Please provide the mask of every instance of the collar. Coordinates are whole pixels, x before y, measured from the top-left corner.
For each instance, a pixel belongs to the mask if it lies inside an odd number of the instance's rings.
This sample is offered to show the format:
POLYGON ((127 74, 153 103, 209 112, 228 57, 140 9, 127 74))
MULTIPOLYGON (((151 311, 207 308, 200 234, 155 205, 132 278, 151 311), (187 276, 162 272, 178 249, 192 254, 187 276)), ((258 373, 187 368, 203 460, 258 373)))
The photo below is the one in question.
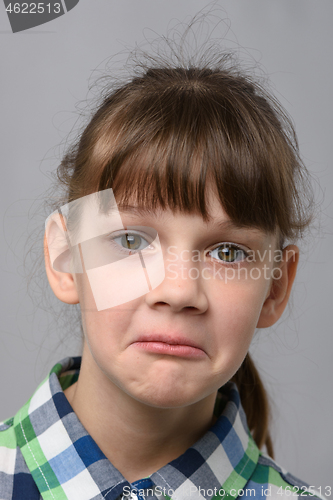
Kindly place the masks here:
POLYGON ((65 358, 53 367, 49 375, 40 385, 32 397, 13 419, 18 445, 36 484, 44 500, 115 500, 118 496, 130 491, 135 487, 151 485, 160 494, 159 498, 167 498, 182 499, 193 495, 197 499, 205 499, 204 495, 200 493, 200 488, 211 489, 215 494, 222 490, 231 497, 235 497, 229 490, 237 491, 245 486, 255 470, 259 455, 259 451, 248 429, 245 414, 240 402, 240 398, 236 385, 230 381, 220 390, 226 400, 223 411, 208 432, 182 455, 152 474, 148 480, 137 481, 131 485, 105 456, 92 438, 87 432, 72 409, 63 391, 77 380, 81 363, 81 357, 65 358))

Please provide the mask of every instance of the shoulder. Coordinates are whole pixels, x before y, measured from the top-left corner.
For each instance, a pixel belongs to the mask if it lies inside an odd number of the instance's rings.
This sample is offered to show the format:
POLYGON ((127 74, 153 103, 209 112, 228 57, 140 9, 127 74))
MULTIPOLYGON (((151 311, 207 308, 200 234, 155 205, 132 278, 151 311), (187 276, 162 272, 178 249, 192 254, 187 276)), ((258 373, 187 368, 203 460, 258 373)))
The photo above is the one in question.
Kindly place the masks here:
POLYGON ((45 475, 47 468, 44 457, 40 448, 36 434, 36 425, 42 435, 46 423, 50 426, 59 419, 59 414, 53 403, 61 392, 77 380, 81 358, 66 358, 55 365, 51 370, 49 374, 40 384, 32 396, 14 417, 0 423, 0 500, 40 500, 39 486, 42 492, 46 482, 45 475), (54 420, 47 413, 51 406, 54 412, 54 420), (34 417, 34 426, 31 421, 32 413, 34 417), (43 461, 43 466, 39 465, 43 461))
POLYGON ((41 498, 39 492, 23 457, 20 449, 18 445, 14 424, 14 417, 0 423, 0 500, 18 500, 24 498, 28 500, 38 500, 41 498))
POLYGON ((249 481, 246 485, 247 492, 247 496, 252 495, 252 497, 270 500, 289 500, 306 499, 310 500, 311 498, 315 499, 325 500, 325 497, 313 486, 297 478, 275 462, 272 458, 265 454, 261 453, 258 459, 257 465, 249 481))

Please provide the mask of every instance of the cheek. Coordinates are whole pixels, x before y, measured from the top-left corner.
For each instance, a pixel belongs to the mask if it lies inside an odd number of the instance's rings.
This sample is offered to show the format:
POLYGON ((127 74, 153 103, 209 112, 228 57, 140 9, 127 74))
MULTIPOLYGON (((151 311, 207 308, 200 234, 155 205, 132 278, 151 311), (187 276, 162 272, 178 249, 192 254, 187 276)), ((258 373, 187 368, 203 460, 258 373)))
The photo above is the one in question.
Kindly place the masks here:
POLYGON ((75 283, 77 288, 82 316, 83 327, 87 335, 92 334, 99 337, 105 333, 109 336, 112 331, 124 330, 131 320, 132 316, 137 309, 140 302, 140 298, 118 306, 98 311, 96 305, 90 284, 86 274, 75 274, 75 283))
POLYGON ((123 306, 101 311, 82 310, 82 322, 85 335, 90 344, 93 342, 98 348, 103 350, 106 346, 113 347, 120 345, 124 342, 125 334, 131 323, 134 312, 133 308, 126 308, 123 306))
POLYGON ((265 288, 262 283, 252 282, 241 283, 239 282, 230 283, 226 284, 220 284, 219 289, 215 289, 212 295, 214 307, 212 313, 215 335, 215 344, 214 348, 216 355, 215 370, 226 373, 229 379, 235 373, 241 364, 249 348, 260 314, 265 294, 265 288), (221 287, 224 287, 223 292, 221 287))
POLYGON ((97 311, 89 282, 86 275, 76 275, 76 279, 80 301, 82 324, 85 338, 88 343, 94 357, 99 358, 103 357, 110 361, 116 353, 122 348, 126 339, 125 335, 133 319, 134 314, 139 306, 140 300, 139 299, 108 309, 97 311))

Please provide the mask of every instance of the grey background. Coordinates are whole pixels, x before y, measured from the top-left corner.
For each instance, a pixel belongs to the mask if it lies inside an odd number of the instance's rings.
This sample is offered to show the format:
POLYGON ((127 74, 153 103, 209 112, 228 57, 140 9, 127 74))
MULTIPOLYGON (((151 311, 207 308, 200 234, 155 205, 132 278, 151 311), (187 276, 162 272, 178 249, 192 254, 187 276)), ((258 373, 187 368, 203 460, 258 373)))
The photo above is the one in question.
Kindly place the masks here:
MULTIPOLYGON (((1 251, 0 420, 12 416, 28 398, 53 364, 66 355, 79 354, 79 345, 75 337, 66 332, 65 338, 53 317, 33 304, 27 293, 24 277, 23 256, 28 254, 25 244, 27 236, 42 227, 44 214, 38 211, 38 205, 50 183, 49 172, 55 171, 67 136, 77 120, 76 103, 86 99, 89 80, 96 67, 102 71, 107 58, 144 39, 163 34, 179 20, 187 20, 205 6, 206 2, 195 0, 116 0, 81 0, 73 10, 52 22, 25 32, 12 34, 4 7, 0 4, 1 113, 0 117, 1 155, 0 207, 1 215, 1 251)), ((215 36, 224 37, 224 46, 232 48, 242 47, 241 52, 248 61, 256 59, 269 76, 276 95, 294 119, 304 161, 313 174, 317 202, 321 207, 310 245, 302 245, 301 263, 291 306, 274 329, 258 331, 251 349, 274 401, 273 428, 277 462, 295 475, 318 487, 332 486, 333 440, 332 423, 332 358, 333 346, 331 321, 333 268, 332 257, 333 176, 332 169, 332 91, 333 3, 328 0, 221 0, 214 4, 221 9, 218 15, 226 20, 215 32, 215 36)), ((95 70, 92 79, 99 75, 95 70)))

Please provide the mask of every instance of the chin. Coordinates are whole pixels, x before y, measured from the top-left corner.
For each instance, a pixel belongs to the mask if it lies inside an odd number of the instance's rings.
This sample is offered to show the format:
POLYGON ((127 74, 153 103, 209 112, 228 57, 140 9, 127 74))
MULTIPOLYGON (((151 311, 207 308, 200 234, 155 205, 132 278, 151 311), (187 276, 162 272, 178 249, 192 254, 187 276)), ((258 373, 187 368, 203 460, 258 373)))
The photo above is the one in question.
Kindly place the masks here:
POLYGON ((140 393, 135 394, 131 393, 133 397, 142 403, 148 406, 162 409, 186 407, 199 401, 207 395, 203 395, 196 390, 194 391, 187 390, 183 387, 177 389, 174 384, 168 383, 159 386, 155 384, 153 387, 148 388, 144 391, 140 391, 140 393))
POLYGON ((186 400, 181 397, 175 397, 175 395, 167 397, 155 397, 140 399, 140 401, 150 407, 164 409, 179 408, 189 406, 196 401, 186 400))

